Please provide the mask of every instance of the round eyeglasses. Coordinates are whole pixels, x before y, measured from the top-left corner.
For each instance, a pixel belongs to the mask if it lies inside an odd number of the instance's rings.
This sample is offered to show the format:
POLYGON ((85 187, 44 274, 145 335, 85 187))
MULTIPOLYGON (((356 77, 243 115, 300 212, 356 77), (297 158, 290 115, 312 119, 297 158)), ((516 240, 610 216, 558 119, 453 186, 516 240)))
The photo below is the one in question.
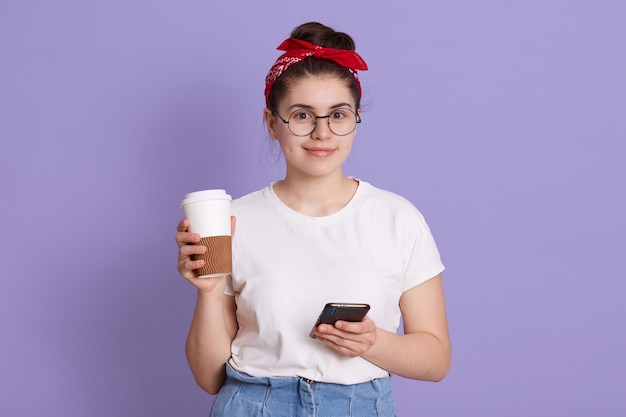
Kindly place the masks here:
POLYGON ((287 125, 292 134, 301 137, 310 135, 315 131, 318 119, 327 119, 329 128, 332 133, 338 136, 345 136, 353 132, 361 121, 360 116, 350 109, 346 108, 336 108, 329 115, 323 116, 317 116, 312 111, 304 109, 298 109, 291 113, 286 121, 277 111, 273 112, 279 117, 281 121, 287 125))

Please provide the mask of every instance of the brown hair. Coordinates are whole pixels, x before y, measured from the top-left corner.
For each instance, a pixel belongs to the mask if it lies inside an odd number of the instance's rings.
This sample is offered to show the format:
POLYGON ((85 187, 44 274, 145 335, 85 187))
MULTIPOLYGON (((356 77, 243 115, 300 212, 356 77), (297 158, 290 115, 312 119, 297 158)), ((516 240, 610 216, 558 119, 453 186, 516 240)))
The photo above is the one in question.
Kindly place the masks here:
MULTIPOLYGON (((271 89, 268 100, 268 108, 275 111, 289 89, 300 79, 308 76, 321 74, 334 76, 341 80, 345 81, 355 101, 356 109, 360 108, 360 94, 358 85, 352 73, 346 68, 333 61, 322 58, 307 57, 289 68, 277 79, 271 89)), ((309 22, 294 28, 291 33, 291 37, 329 48, 350 50, 355 52, 355 44, 353 39, 345 33, 336 31, 318 22, 309 22)))

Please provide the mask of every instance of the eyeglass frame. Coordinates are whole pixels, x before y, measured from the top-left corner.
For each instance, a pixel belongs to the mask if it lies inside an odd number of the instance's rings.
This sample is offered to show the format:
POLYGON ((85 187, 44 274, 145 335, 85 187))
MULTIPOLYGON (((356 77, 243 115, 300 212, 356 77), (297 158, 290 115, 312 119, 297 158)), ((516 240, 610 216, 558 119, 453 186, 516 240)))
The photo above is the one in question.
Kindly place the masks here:
POLYGON ((304 137, 310 135, 314 132, 317 127, 317 120, 325 118, 329 120, 327 121, 329 130, 336 136, 346 136, 352 133, 356 130, 357 126, 362 120, 359 114, 351 109, 346 107, 340 107, 332 111, 343 110, 348 110, 356 116, 356 122, 353 129, 349 132, 344 134, 338 134, 334 132, 330 125, 330 118, 332 115, 332 113, 325 116, 319 116, 315 115, 312 111, 304 109, 297 109, 292 112, 286 121, 276 110, 272 110, 273 114, 279 117, 280 120, 285 124, 286 124, 290 132, 295 136, 300 137, 304 137), (309 133, 300 135, 293 132, 289 124, 289 121, 293 115, 297 112, 303 110, 309 112, 313 115, 315 119, 313 123, 313 129, 309 133))

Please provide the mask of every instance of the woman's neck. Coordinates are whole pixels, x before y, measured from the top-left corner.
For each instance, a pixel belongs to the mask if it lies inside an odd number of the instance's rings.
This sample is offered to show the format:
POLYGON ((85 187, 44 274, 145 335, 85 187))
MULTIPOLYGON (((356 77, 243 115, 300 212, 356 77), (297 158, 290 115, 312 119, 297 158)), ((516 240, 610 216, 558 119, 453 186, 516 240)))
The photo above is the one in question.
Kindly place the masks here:
POLYGON ((304 215, 315 217, 327 216, 337 212, 347 205, 354 195, 358 187, 358 181, 341 174, 341 176, 332 178, 328 177, 321 178, 317 177, 301 178, 295 179, 288 176, 283 180, 277 181, 274 185, 274 191, 280 200, 290 208, 304 215))

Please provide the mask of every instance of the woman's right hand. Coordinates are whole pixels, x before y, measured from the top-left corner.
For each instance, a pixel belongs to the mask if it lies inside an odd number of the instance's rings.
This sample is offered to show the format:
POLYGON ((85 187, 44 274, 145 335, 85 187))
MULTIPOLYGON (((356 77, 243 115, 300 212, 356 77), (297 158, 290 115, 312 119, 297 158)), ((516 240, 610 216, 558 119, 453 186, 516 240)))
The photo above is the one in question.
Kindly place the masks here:
MULTIPOLYGON (((176 241, 179 248, 178 255, 178 273, 199 290, 204 291, 211 291, 220 283, 224 281, 225 277, 207 278, 199 279, 196 270, 203 267, 205 263, 203 260, 192 260, 190 256, 198 254, 204 254, 207 249, 205 246, 197 245, 201 238, 200 234, 188 232, 189 224, 188 219, 184 219, 177 225, 176 241)), ((234 217, 231 217, 231 229, 234 229, 234 217)))

